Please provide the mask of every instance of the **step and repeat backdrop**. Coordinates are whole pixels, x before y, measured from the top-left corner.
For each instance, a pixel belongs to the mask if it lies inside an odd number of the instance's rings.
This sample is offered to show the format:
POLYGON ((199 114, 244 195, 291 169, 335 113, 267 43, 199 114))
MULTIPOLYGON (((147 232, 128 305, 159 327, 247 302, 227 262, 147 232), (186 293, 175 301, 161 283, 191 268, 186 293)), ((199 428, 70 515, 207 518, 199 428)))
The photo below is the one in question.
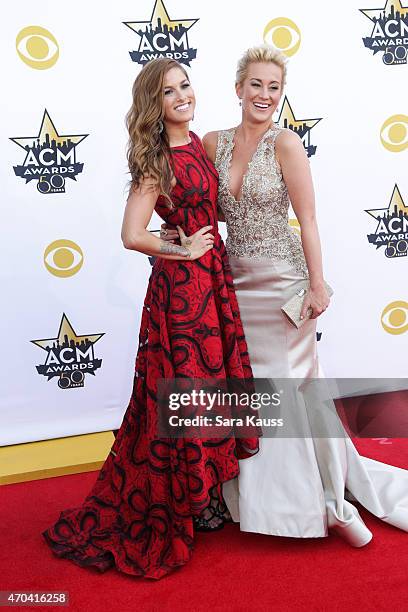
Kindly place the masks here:
MULTIPOLYGON (((131 86, 142 65, 154 57, 173 57, 187 66, 199 101, 192 129, 201 136, 207 131, 238 125, 241 111, 234 90, 235 63, 246 48, 266 41, 289 56, 287 86, 274 120, 300 135, 312 167, 326 278, 335 289, 331 307, 319 321, 319 350, 325 374, 338 377, 405 377, 407 373, 408 323, 408 177, 407 173, 408 125, 407 99, 408 7, 398 0, 345 0, 338 2, 291 0, 237 2, 171 0, 71 1, 66 7, 51 1, 22 1, 3 5, 1 48, 3 87, 1 102, 1 311, 3 354, 1 369, 0 445, 113 429, 120 425, 131 391, 141 311, 151 263, 147 256, 124 250, 119 236, 127 193, 126 134, 124 118, 131 101, 131 86)), ((161 219, 153 217, 149 229, 159 229, 161 219)), ((293 213, 290 224, 299 231, 293 213)))

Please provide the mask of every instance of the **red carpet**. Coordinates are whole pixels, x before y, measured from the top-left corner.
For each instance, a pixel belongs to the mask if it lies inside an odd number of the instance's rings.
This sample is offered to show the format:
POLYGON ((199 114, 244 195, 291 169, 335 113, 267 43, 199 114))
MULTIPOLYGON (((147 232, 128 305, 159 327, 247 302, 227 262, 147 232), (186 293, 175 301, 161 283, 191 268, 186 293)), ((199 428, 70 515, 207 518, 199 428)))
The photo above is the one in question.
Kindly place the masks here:
MULTIPOLYGON (((353 549, 335 536, 313 540, 302 540, 241 533, 236 525, 228 525, 222 532, 198 535, 192 561, 181 570, 157 582, 131 578, 112 570, 104 574, 80 568, 68 561, 55 558, 41 538, 41 531, 55 521, 61 509, 81 503, 96 477, 96 472, 55 478, 1 487, 0 556, 0 590, 64 590, 70 593, 70 610, 81 611, 183 611, 226 610, 230 611, 267 610, 360 611, 405 610, 408 606, 408 534, 385 524, 361 509, 361 514, 374 535, 372 542, 362 549, 353 549)), ((362 454, 408 469, 408 440, 378 440, 360 440, 357 445, 362 454)), ((40 609, 29 606, 27 610, 40 609)))

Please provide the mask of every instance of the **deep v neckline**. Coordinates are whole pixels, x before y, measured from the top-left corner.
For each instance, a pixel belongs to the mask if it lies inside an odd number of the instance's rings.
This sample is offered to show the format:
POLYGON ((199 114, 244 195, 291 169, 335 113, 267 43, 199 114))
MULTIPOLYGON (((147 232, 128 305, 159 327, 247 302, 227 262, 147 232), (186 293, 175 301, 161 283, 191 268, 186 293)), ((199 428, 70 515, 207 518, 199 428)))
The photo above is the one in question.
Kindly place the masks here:
POLYGON ((231 141, 227 163, 227 187, 228 193, 232 200, 236 203, 242 202, 245 184, 253 163, 266 136, 270 131, 274 131, 277 127, 269 127, 260 139, 252 155, 248 161, 246 169, 242 176, 241 185, 237 195, 238 197, 234 196, 231 190, 231 169, 233 152, 235 147, 235 137, 237 128, 233 128, 231 134, 231 141))

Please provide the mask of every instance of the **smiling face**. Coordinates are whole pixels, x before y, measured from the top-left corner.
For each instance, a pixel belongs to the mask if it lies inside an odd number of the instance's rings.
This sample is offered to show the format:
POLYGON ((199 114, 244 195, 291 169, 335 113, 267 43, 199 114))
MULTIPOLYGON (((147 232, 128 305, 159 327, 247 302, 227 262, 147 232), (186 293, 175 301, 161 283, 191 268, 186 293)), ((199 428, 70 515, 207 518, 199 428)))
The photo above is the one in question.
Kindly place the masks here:
POLYGON ((164 123, 177 124, 188 122, 193 118, 195 106, 195 95, 192 87, 186 75, 180 67, 173 67, 164 75, 164 123))
POLYGON ((278 105, 282 94, 282 68, 273 62, 251 62, 248 66, 246 77, 242 83, 236 85, 236 91, 238 96, 242 101, 242 108, 243 118, 252 122, 259 123, 267 122, 272 120, 272 116, 278 105))

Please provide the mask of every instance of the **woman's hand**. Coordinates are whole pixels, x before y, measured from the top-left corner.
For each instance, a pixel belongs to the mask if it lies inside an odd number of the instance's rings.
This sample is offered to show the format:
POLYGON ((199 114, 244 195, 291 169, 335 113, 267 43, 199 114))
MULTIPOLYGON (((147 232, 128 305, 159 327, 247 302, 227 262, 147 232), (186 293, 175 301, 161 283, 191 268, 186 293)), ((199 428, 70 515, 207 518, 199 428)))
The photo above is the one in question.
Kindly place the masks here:
POLYGON ((311 310, 311 319, 315 319, 326 310, 329 305, 330 301, 326 288, 324 285, 317 286, 319 287, 310 288, 306 293, 305 297, 303 301, 300 318, 305 319, 310 308, 311 310))
POLYGON ((181 246, 188 248, 191 253, 191 260, 197 259, 213 248, 214 236, 208 232, 213 228, 209 225, 202 228, 190 236, 188 238, 181 227, 177 226, 178 233, 180 240, 181 246))
POLYGON ((173 229, 165 223, 161 225, 160 238, 165 241, 172 243, 179 242, 181 246, 187 247, 192 254, 191 259, 199 258, 213 246, 214 238, 212 234, 208 233, 212 226, 207 226, 202 228, 190 236, 186 235, 180 226, 177 226, 177 230, 173 229))
POLYGON ((165 241, 172 243, 174 243, 179 240, 179 235, 178 231, 165 223, 164 222, 161 226, 160 234, 160 238, 165 241))

